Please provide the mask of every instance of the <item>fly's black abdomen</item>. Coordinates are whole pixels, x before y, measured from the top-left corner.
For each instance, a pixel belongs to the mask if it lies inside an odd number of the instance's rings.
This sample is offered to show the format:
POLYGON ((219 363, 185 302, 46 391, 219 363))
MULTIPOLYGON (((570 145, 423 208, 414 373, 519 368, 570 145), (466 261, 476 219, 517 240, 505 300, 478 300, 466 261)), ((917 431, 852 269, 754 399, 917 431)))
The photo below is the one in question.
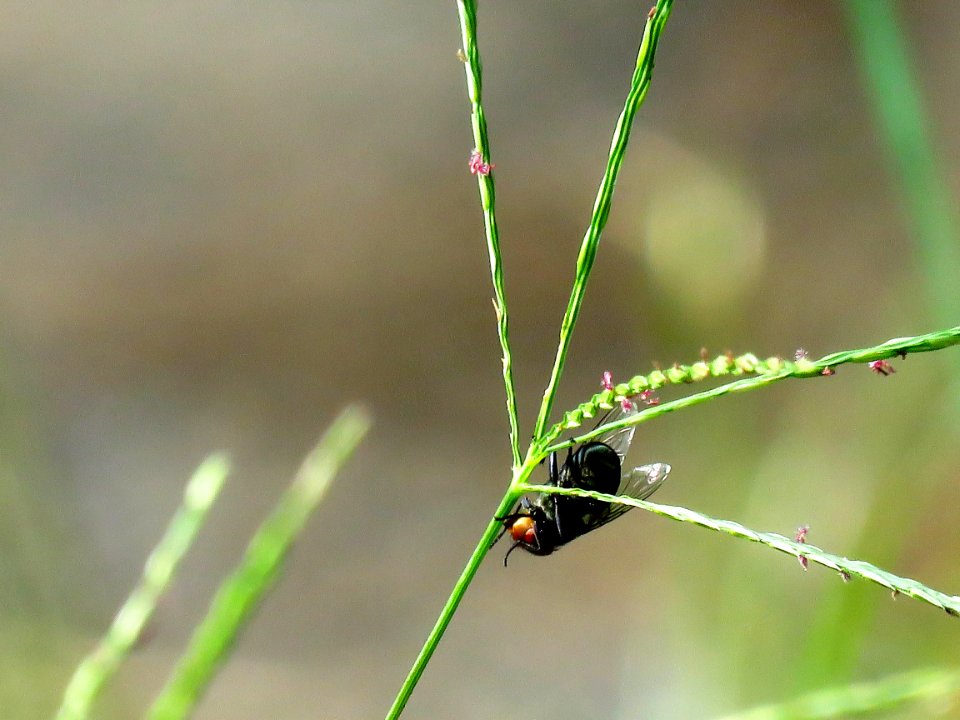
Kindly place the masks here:
POLYGON ((606 444, 598 442, 592 442, 582 446, 569 456, 561 472, 560 485, 611 494, 616 493, 620 483, 621 467, 620 459, 616 452, 606 444))

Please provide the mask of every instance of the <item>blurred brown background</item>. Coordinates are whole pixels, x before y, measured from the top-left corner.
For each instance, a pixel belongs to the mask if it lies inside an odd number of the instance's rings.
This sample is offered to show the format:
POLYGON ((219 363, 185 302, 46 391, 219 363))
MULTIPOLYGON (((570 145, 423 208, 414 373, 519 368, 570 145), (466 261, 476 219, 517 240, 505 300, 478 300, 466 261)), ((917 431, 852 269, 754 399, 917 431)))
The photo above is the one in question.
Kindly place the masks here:
MULTIPOLYGON (((210 450, 229 450, 236 469, 144 643, 103 698, 99 718, 136 718, 147 707, 217 585, 324 426, 348 400, 368 403, 377 425, 301 538, 276 592, 266 601, 196 715, 203 719, 382 718, 508 480, 509 454, 490 285, 476 186, 465 165, 472 146, 454 3, 126 3, 41 1, 0 6, 0 322, 3 384, 0 561, 0 713, 5 719, 50 717, 71 670, 107 626, 173 511, 192 470, 210 450)), ((640 113, 556 409, 589 398, 605 369, 621 380, 659 363, 694 362, 702 349, 789 356, 801 345, 814 356, 936 329, 893 173, 875 127, 843 14, 831 2, 726 2, 677 3, 660 47, 652 89, 640 113)), ((547 559, 515 554, 505 570, 500 547, 488 558, 408 707, 407 717, 704 718, 826 685, 956 661, 957 621, 861 581, 850 583, 756 547, 636 512, 547 559)), ((631 461, 669 460, 674 474, 656 499, 786 534, 808 522, 811 542, 954 592, 960 589, 956 398, 943 402, 958 358, 949 352, 907 358, 888 379, 851 366, 829 380, 793 382, 664 417, 638 431, 631 461)), ((542 2, 483 2, 480 35, 523 434, 528 435, 552 359, 575 259, 632 69, 647 7, 632 1, 542 2)), ((960 4, 904 4, 900 13, 944 165, 956 183, 959 156, 960 4)))

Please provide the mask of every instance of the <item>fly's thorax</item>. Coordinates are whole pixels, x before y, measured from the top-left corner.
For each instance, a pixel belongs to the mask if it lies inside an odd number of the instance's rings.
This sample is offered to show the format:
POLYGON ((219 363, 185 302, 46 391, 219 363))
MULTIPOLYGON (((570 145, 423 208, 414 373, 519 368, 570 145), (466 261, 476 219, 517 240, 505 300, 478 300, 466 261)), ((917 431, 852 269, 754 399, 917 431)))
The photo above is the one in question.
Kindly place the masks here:
POLYGON ((529 502, 528 508, 530 513, 538 522, 551 521, 555 520, 556 508, 556 500, 558 496, 546 493, 543 493, 538 495, 529 502))

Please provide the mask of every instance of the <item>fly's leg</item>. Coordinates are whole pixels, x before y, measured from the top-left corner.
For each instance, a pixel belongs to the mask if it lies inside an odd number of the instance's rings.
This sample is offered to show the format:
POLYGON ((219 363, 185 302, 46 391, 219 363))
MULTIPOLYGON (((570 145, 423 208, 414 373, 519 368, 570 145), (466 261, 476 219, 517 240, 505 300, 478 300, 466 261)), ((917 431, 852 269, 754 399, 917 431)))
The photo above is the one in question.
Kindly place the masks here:
POLYGON ((505 568, 508 567, 508 559, 510 555, 516 548, 521 546, 522 542, 518 540, 514 542, 504 557, 503 563, 505 568))
MULTIPOLYGON (((551 454, 550 463, 550 484, 560 487, 566 487, 572 485, 570 482, 562 482, 556 456, 556 452, 551 454)), ((557 530, 557 538, 564 538, 563 529, 561 525, 561 516, 563 513, 559 510, 563 503, 564 497, 555 495, 552 499, 554 506, 554 516, 553 520, 557 530)), ((572 454, 572 449, 568 447, 568 454, 563 467, 569 468, 572 454)), ((569 469, 566 480, 569 480, 569 469)))
POLYGON ((548 467, 549 479, 548 484, 558 486, 559 484, 559 471, 557 457, 557 452, 552 452, 549 458, 548 467))

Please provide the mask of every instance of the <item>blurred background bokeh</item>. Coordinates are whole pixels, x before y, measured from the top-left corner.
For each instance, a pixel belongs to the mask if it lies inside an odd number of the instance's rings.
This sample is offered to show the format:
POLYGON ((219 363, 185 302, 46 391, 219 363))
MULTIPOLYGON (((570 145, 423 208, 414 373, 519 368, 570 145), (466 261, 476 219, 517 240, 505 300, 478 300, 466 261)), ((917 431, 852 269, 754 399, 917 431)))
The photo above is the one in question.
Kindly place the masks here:
MULTIPOLYGON (((453 2, 102 3, 41 1, 0 6, 0 379, 0 638, 0 717, 49 718, 71 671, 107 626, 179 501, 186 478, 209 451, 228 450, 236 469, 145 639, 98 705, 99 719, 139 717, 155 694, 217 585, 325 425, 347 401, 365 401, 377 424, 304 533, 276 590, 260 610, 196 714, 204 720, 382 717, 508 481, 509 460, 499 356, 477 190, 466 164, 472 144, 453 2)), ((788 356, 801 346, 814 356, 952 325, 944 298, 931 292, 900 174, 877 122, 849 18, 835 2, 724 2, 679 3, 659 48, 653 86, 639 116, 556 408, 566 409, 594 394, 605 369, 618 378, 728 350, 788 356)), ((813 567, 806 573, 789 557, 637 511, 545 559, 515 553, 505 570, 498 547, 482 569, 407 708, 409 718, 700 718, 830 685, 956 662, 960 626, 932 608, 813 567)), ((811 543, 956 592, 960 587, 958 355, 948 351, 898 360, 892 378, 850 365, 830 379, 790 382, 667 416, 638 431, 631 461, 669 460, 675 471, 656 499, 787 535, 809 523, 811 543)), ((486 3, 480 9, 480 35, 523 435, 528 435, 549 369, 577 255, 648 9, 631 0, 486 3)), ((941 167, 954 198, 960 163, 960 4, 947 1, 900 5, 898 13, 941 167)))

